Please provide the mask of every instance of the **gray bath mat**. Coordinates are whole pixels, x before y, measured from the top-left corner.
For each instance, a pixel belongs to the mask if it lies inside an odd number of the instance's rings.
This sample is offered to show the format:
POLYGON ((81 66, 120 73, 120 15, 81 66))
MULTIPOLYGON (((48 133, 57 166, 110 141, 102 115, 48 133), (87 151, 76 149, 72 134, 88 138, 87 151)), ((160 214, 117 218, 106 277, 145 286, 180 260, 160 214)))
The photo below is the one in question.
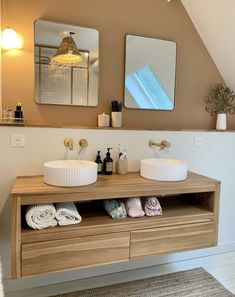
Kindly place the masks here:
POLYGON ((147 279, 118 284, 109 286, 81 291, 63 295, 58 295, 53 297, 230 297, 234 295, 228 291, 213 277, 202 268, 198 268, 196 269, 174 273, 147 279))

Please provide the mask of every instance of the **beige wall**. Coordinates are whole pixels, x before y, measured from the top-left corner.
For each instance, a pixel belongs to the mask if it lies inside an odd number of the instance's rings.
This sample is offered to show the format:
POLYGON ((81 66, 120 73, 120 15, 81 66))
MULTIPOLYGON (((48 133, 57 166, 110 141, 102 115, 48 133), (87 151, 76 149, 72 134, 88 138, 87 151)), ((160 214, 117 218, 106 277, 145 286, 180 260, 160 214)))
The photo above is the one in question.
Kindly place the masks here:
POLYGON ((144 1, 134 0, 98 0, 82 0, 42 0, 38 1, 32 0, 6 0, 8 23, 24 36, 24 50, 16 55, 3 54, 3 106, 15 106, 19 100, 23 103, 26 118, 30 123, 39 124, 54 124, 64 126, 68 125, 91 126, 97 126, 97 114, 104 112, 109 113, 110 101, 114 99, 123 100, 124 54, 124 48, 125 34, 129 33, 152 36, 176 41, 178 48, 177 58, 176 107, 175 111, 143 111, 124 109, 124 127, 129 128, 161 129, 214 128, 214 119, 204 111, 204 104, 203 99, 212 85, 222 79, 182 5, 179 0, 174 0, 170 4, 163 0, 148 0, 144 1), (93 108, 38 105, 34 101, 34 74, 33 51, 34 38, 33 31, 33 21, 40 18, 94 27, 100 31, 100 73, 99 96, 99 107, 93 108))

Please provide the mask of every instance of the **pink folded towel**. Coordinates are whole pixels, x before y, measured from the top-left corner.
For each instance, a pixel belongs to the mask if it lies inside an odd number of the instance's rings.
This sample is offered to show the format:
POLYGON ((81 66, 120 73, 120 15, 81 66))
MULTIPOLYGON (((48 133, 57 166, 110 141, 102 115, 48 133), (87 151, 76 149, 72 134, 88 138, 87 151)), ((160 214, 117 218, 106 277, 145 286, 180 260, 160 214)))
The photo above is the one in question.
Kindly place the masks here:
POLYGON ((145 215, 145 214, 142 208, 141 201, 139 197, 134 197, 136 198, 130 198, 126 199, 125 203, 126 209, 126 213, 127 211, 128 216, 133 217, 141 217, 145 215))

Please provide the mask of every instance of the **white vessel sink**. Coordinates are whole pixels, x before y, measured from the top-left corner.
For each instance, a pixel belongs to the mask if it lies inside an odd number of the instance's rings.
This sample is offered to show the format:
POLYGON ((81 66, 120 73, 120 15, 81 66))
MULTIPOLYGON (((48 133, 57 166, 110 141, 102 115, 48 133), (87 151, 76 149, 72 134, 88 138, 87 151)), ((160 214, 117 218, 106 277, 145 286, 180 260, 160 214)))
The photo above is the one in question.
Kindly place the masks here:
POLYGON ((44 163, 43 168, 44 166, 44 182, 50 185, 67 187, 82 186, 94 183, 97 179, 97 165, 95 162, 82 160, 59 160, 55 161, 51 161, 44 163))
POLYGON ((187 164, 185 161, 170 159, 159 159, 156 158, 152 159, 145 159, 141 160, 140 173, 142 177, 149 179, 163 181, 178 181, 185 180, 187 177, 187 164))

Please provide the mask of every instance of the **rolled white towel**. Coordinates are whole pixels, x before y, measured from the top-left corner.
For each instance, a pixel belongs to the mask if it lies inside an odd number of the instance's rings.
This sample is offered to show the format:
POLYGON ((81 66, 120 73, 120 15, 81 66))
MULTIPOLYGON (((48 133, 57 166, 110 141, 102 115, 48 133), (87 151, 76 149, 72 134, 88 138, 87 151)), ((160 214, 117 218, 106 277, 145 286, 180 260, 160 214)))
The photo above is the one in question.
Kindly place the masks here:
POLYGON ((76 224, 80 223, 82 219, 78 212, 78 211, 75 204, 72 202, 64 202, 62 203, 58 203, 55 205, 56 209, 56 219, 58 220, 58 224, 61 226, 71 225, 72 224, 76 224))
POLYGON ((25 217, 27 223, 31 228, 36 229, 42 229, 50 227, 53 227, 57 225, 57 222, 55 218, 56 216, 56 210, 53 204, 42 204, 38 205, 32 205, 27 208, 25 217))

